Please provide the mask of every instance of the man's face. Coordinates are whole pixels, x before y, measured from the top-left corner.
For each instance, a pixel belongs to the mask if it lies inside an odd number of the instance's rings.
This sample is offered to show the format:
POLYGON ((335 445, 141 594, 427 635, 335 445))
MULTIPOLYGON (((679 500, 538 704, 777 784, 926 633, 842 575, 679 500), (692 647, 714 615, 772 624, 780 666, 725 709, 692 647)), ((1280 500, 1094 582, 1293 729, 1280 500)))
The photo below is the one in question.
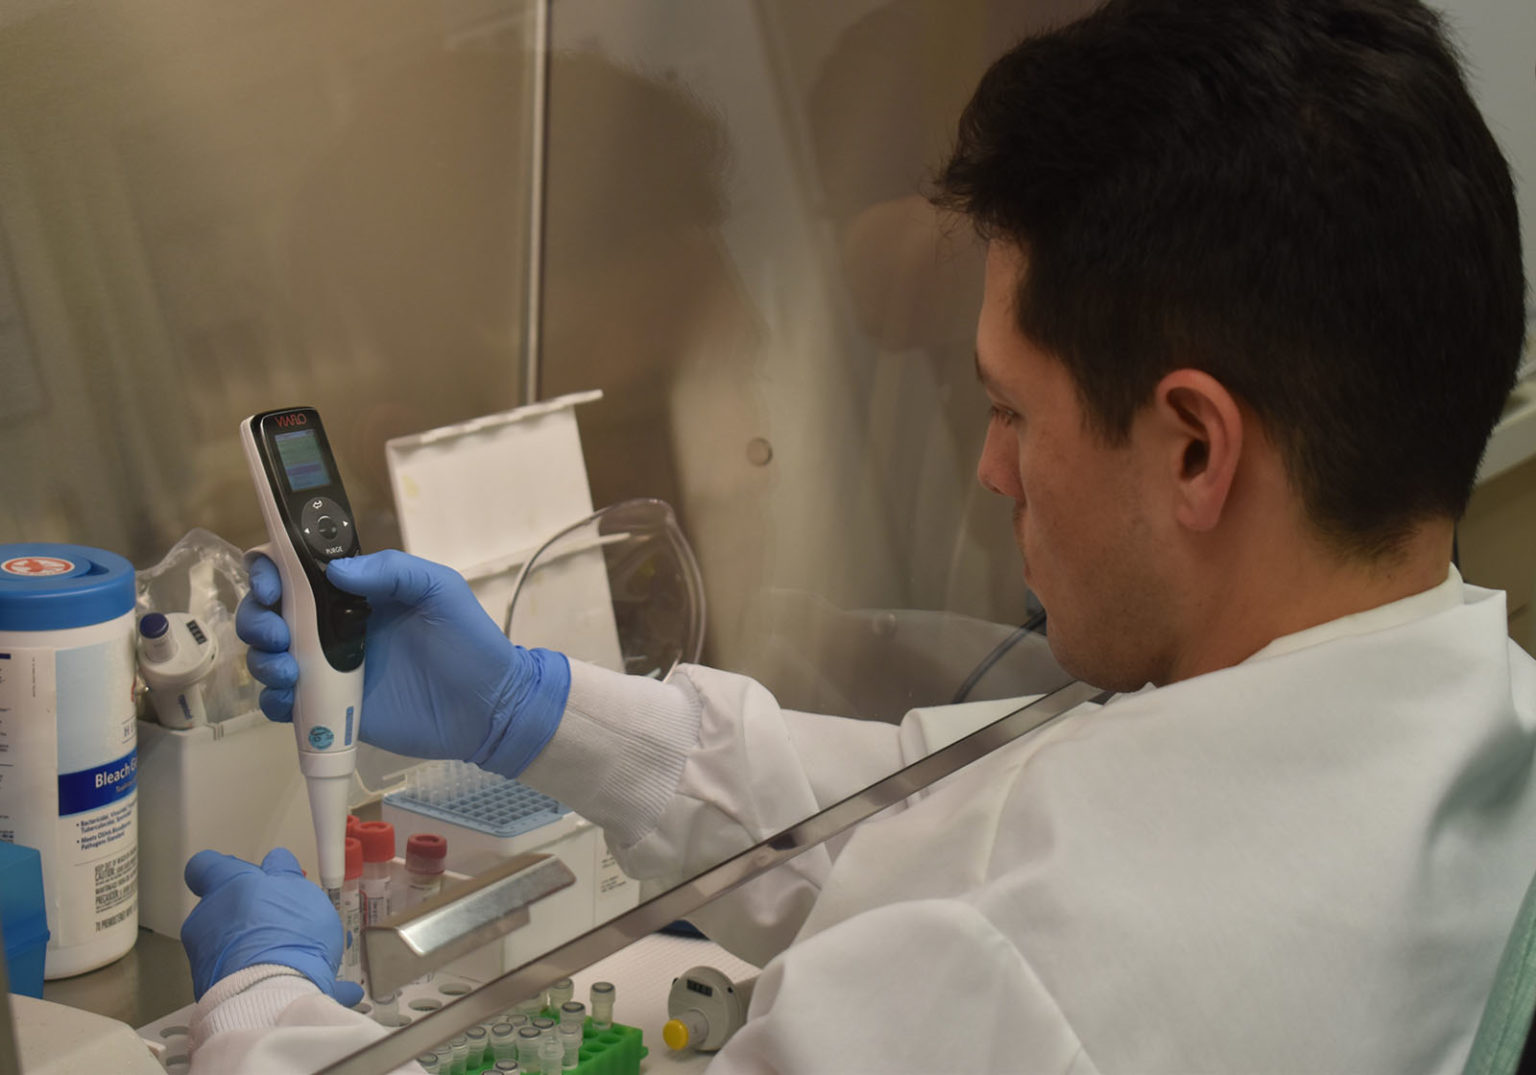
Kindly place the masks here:
POLYGON ((991 405, 988 430, 977 477, 987 489, 1012 499, 1014 536, 1022 556, 1024 576, 1048 612, 1048 636, 1054 656, 1073 675, 1106 689, 1133 690, 1150 681, 1160 682, 1167 663, 1167 589, 1158 571, 1159 528, 1153 511, 1153 457, 1141 448, 1135 425, 1128 445, 1109 447, 1088 427, 1073 378, 1061 363, 1023 337, 1014 323, 1014 295, 1020 273, 1027 270, 1027 259, 1016 247, 993 241, 988 252, 983 303, 977 330, 977 371, 991 405))

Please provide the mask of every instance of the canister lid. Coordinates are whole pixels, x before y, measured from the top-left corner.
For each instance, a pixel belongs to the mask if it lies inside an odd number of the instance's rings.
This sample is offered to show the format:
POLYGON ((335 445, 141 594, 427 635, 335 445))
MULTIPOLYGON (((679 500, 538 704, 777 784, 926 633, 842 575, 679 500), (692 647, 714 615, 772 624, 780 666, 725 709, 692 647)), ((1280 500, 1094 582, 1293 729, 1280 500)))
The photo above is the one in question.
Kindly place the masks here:
POLYGON ((52 543, 0 544, 0 631, 36 631, 70 629, 108 621, 132 611, 135 603, 135 574, 128 560, 112 552, 84 546, 52 543))

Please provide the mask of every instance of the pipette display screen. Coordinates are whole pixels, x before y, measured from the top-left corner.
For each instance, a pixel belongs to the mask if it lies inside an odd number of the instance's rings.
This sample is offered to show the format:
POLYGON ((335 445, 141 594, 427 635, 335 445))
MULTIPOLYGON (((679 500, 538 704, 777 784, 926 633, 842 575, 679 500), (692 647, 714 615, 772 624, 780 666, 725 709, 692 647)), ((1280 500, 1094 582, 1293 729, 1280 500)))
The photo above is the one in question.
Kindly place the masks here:
POLYGON ((311 429, 273 434, 273 440, 277 448, 290 489, 297 492, 331 484, 331 477, 325 462, 316 431, 311 429))

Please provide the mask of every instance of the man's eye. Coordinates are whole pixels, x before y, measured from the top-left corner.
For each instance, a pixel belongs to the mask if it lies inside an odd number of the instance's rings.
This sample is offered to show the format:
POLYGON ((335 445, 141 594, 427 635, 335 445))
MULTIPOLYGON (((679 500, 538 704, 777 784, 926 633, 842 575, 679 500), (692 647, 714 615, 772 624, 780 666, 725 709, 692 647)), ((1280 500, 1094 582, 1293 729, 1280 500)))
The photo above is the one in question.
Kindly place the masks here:
POLYGON ((1012 426, 1018 419, 1018 415, 1012 411, 993 404, 989 406, 989 420, 998 422, 1006 426, 1012 426))

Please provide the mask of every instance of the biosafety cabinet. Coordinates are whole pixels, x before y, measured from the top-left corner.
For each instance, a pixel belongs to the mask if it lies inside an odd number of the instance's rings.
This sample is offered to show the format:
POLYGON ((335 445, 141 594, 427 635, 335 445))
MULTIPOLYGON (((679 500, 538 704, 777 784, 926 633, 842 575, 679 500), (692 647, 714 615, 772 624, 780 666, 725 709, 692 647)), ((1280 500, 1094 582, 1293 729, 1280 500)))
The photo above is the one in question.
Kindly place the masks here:
MULTIPOLYGON (((760 678, 789 706, 891 720, 913 705, 947 700, 1032 611, 1009 533, 1008 506, 974 482, 984 408, 972 363, 980 252, 967 234, 940 226, 920 193, 981 70, 1017 36, 1084 12, 1090 0, 331 0, 258 0, 231 6, 188 0, 30 0, 0 9, 0 543, 65 540, 117 551, 143 570, 195 526, 249 548, 263 533, 234 429, 252 411, 306 402, 323 412, 369 550, 406 540, 385 444, 572 393, 602 390, 577 416, 593 507, 642 496, 669 502, 697 556, 709 613, 703 659, 760 678)), ((1530 648, 1536 555, 1536 407, 1525 385, 1511 402, 1459 541, 1466 576, 1509 591, 1512 636, 1530 648)), ((1443 0, 1472 68, 1474 88, 1519 177, 1528 266, 1536 263, 1536 129, 1529 121, 1536 15, 1530 4, 1443 0)), ((49 994, 145 1027, 189 998, 184 963, 145 942, 101 979, 50 984, 49 994)), ((975 697, 1009 692, 1037 655, 1020 650, 1024 669, 1001 666, 975 697)))

